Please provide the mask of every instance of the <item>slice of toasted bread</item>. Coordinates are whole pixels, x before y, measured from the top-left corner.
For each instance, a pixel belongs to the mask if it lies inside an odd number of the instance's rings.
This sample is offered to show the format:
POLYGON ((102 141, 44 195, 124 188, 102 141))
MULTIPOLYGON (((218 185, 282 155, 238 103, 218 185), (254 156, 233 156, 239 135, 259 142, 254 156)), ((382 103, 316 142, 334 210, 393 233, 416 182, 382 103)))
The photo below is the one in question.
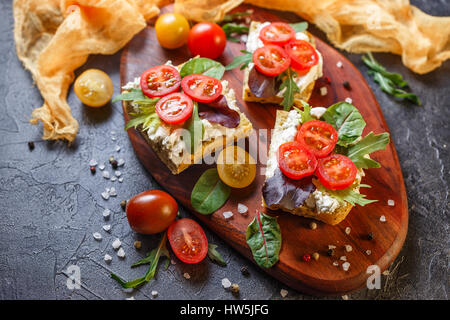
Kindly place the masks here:
MULTIPOLYGON (((246 67, 244 71, 243 88, 243 100, 251 102, 267 103, 280 104, 284 98, 277 96, 262 98, 255 96, 251 91, 248 84, 250 71, 250 67, 246 67)), ((312 93, 316 81, 312 81, 309 85, 300 92, 299 92, 294 95, 294 103, 297 105, 302 105, 300 100, 308 101, 312 93)), ((252 32, 256 32, 261 22, 252 21, 249 28, 249 34, 252 32)), ((308 36, 310 42, 315 48, 315 42, 313 37, 309 32, 305 32, 308 36)), ((322 71, 319 75, 321 76, 322 71)))
MULTIPOLYGON (((240 123, 236 128, 225 130, 224 134, 202 142, 201 148, 197 148, 195 154, 191 154, 188 152, 183 152, 182 155, 175 155, 173 148, 169 148, 163 139, 151 139, 150 135, 140 125, 137 129, 156 153, 160 159, 169 169, 174 174, 178 174, 193 164, 201 162, 203 158, 209 156, 214 152, 220 150, 224 147, 232 144, 236 141, 248 137, 251 133, 253 126, 244 113, 240 112, 238 106, 232 109, 236 111, 240 114, 240 123)), ((234 90, 225 85, 223 93, 226 97, 229 103, 236 100, 234 90)), ((125 109, 128 114, 135 111, 131 103, 124 101, 125 109)), ((172 131, 170 126, 164 126, 168 132, 167 137, 172 131)), ((212 129, 205 128, 205 130, 214 130, 212 129)), ((172 127, 176 129, 180 127, 172 127)))
MULTIPOLYGON (((262 201, 264 206, 272 210, 278 210, 278 209, 297 215, 315 219, 319 220, 331 225, 335 225, 339 223, 346 218, 353 206, 349 203, 340 203, 339 207, 333 211, 318 212, 315 207, 310 207, 305 204, 294 209, 290 210, 279 205, 275 205, 267 206, 263 197, 262 201)), ((289 112, 281 110, 277 110, 275 126, 272 132, 272 141, 274 141, 274 135, 280 134, 283 129, 283 125, 288 118, 289 112)), ((275 146, 271 143, 269 150, 269 158, 276 156, 278 146, 275 146)), ((317 186, 321 185, 319 181, 313 178, 313 183, 317 186)), ((359 192, 359 187, 353 191, 359 192)), ((361 171, 361 175, 363 174, 361 171)))

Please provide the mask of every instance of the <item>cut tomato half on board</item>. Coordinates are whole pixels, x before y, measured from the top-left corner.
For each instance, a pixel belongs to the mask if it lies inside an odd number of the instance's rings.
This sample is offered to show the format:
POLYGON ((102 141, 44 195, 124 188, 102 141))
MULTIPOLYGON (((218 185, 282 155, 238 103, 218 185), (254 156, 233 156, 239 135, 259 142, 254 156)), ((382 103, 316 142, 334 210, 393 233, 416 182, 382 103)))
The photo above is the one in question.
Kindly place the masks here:
POLYGON ((180 92, 176 92, 178 93, 173 93, 162 98, 158 101, 155 107, 155 110, 159 117, 165 122, 169 124, 179 124, 187 120, 191 115, 193 111, 193 102, 188 96, 180 92))
POLYGON ((200 225, 192 219, 185 218, 183 219, 177 220, 171 224, 168 230, 168 239, 172 249, 176 256, 182 261, 186 263, 192 264, 200 262, 206 257, 208 250, 208 244, 206 236, 200 225))
POLYGON ((266 45, 270 44, 274 45, 283 46, 289 42, 290 40, 295 39, 295 32, 293 28, 289 24, 281 22, 274 22, 267 25, 261 29, 259 36, 262 42, 266 45))
POLYGON ((278 149, 277 158, 279 167, 282 172, 288 177, 292 179, 299 179, 313 174, 317 166, 317 161, 314 155, 306 149, 301 146, 297 141, 293 141, 282 144, 278 149))
POLYGON ((315 49, 308 41, 295 39, 289 42, 286 46, 286 51, 289 56, 291 60, 291 67, 301 73, 304 73, 319 62, 319 57, 315 49))
POLYGON ((335 154, 318 160, 318 164, 316 174, 323 186, 329 189, 339 190, 344 189, 352 185, 355 180, 357 172, 357 169, 355 165, 352 160, 345 156, 340 154, 335 154))
POLYGON ((266 45, 254 51, 253 56, 253 61, 257 70, 262 73, 268 76, 276 76, 280 74, 286 70, 289 66, 291 62, 290 58, 284 49, 278 46, 274 45, 266 45))
POLYGON ((181 81, 181 77, 177 69, 171 66, 167 65, 160 65, 150 68, 143 72, 141 76, 140 83, 141 89, 145 95, 151 98, 156 97, 161 97, 174 92, 178 90, 180 86, 181 81))
POLYGON ((303 124, 298 131, 296 138, 297 143, 298 142, 305 148, 314 154, 317 158, 321 158, 326 156, 332 152, 336 145, 338 138, 338 134, 334 127, 328 123, 323 121, 317 120, 311 120, 303 124))
POLYGON ((183 77, 181 84, 184 93, 196 101, 204 103, 212 102, 221 95, 223 87, 221 81, 213 77, 197 74, 194 74, 183 77))

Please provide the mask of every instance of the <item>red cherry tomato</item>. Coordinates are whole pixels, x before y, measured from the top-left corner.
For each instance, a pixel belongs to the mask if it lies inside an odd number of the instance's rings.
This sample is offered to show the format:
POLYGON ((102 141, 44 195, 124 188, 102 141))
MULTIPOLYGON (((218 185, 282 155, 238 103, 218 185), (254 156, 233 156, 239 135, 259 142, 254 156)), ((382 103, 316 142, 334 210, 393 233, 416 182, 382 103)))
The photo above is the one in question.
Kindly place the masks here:
POLYGON ((171 224, 168 230, 168 239, 172 249, 176 256, 182 261, 186 263, 192 264, 200 262, 206 257, 208 250, 208 244, 206 236, 202 228, 198 223, 191 219, 184 218, 176 221, 171 224))
POLYGON ((155 110, 159 117, 165 122, 169 124, 179 124, 187 120, 191 115, 193 111, 193 104, 192 100, 188 96, 181 92, 177 92, 168 95, 160 99, 155 106, 155 110))
POLYGON ((206 103, 213 101, 221 95, 223 87, 221 81, 213 77, 202 75, 196 74, 192 74, 184 77, 181 83, 182 89, 184 93, 196 101, 206 103))
POLYGON ((174 198, 164 191, 156 190, 149 190, 133 196, 127 203, 126 210, 127 218, 131 228, 137 233, 146 234, 154 234, 162 232, 170 226, 177 216, 178 209, 178 205, 174 198))
POLYGON ((278 46, 274 45, 266 45, 254 51, 253 56, 253 61, 257 70, 266 75, 271 76, 275 76, 280 74, 288 68, 291 62, 290 58, 284 49, 278 46))
POLYGON ((189 49, 194 56, 201 55, 199 56, 214 59, 220 56, 223 52, 225 48, 226 44, 226 37, 225 33, 222 28, 218 25, 214 23, 208 22, 202 22, 197 24, 189 31, 188 40, 188 45, 189 49))
POLYGON ((322 184, 327 188, 337 190, 346 188, 352 185, 355 180, 357 172, 357 169, 354 163, 347 157, 343 155, 339 154, 334 154, 325 158, 319 159, 316 174, 322 184))
POLYGON ((260 32, 259 37, 264 44, 270 44, 274 45, 283 46, 289 42, 290 40, 295 39, 295 32, 293 28, 289 24, 280 22, 274 22, 262 28, 260 32))
POLYGON ((161 97, 176 91, 179 89, 181 81, 181 77, 177 69, 171 66, 167 65, 159 65, 146 70, 142 73, 140 81, 140 85, 142 90, 145 95, 151 98, 156 97, 161 97))
POLYGON ((315 170, 317 165, 317 161, 313 154, 308 151, 301 146, 297 141, 291 141, 293 142, 288 142, 281 145, 280 146, 277 153, 277 157, 280 170, 288 177, 292 179, 299 179, 313 174, 315 170))
POLYGON ((312 153, 318 158, 322 158, 330 154, 336 145, 338 138, 338 134, 332 125, 326 122, 317 120, 311 120, 313 121, 308 121, 302 125, 298 131, 296 138, 296 141, 300 143, 301 145, 312 153))
POLYGON ((296 70, 302 72, 306 71, 318 63, 319 57, 316 51, 312 45, 308 42, 304 40, 296 40, 298 39, 290 41, 285 47, 287 53, 291 59, 291 67, 296 70))

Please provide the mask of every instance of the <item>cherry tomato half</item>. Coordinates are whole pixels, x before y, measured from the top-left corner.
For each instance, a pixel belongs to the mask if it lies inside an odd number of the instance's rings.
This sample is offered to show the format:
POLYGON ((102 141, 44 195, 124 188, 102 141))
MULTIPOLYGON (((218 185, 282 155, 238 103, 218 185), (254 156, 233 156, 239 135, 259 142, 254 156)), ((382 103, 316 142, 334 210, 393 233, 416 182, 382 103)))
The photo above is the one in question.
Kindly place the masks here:
POLYGON ((357 172, 357 169, 354 163, 347 157, 343 155, 339 154, 334 154, 332 155, 318 160, 318 164, 316 174, 322 184, 327 188, 336 190, 340 189, 344 189, 352 185, 355 180, 357 172))
POLYGON ((183 77, 181 84, 184 93, 196 101, 204 103, 212 102, 221 95, 223 87, 221 81, 213 77, 197 74, 194 74, 183 77))
POLYGON ((301 145, 312 153, 318 158, 322 158, 330 154, 336 145, 338 138, 338 134, 332 125, 326 122, 318 120, 311 120, 303 124, 298 131, 296 138, 296 141, 300 143, 301 145))
POLYGON ((292 179, 299 179, 313 174, 317 166, 317 161, 314 155, 304 148, 296 141, 291 141, 293 142, 288 142, 281 145, 280 146, 277 153, 277 157, 280 170, 288 177, 292 179))
POLYGON ((142 73, 140 81, 140 85, 142 90, 145 95, 151 98, 156 97, 161 97, 174 92, 178 90, 180 86, 181 81, 181 77, 177 69, 169 65, 159 65, 146 70, 142 73))
POLYGON ((274 22, 262 28, 260 32, 259 37, 264 44, 270 44, 274 45, 283 46, 289 42, 290 40, 295 39, 295 32, 293 28, 289 24, 280 22, 274 22))
POLYGON ((170 226, 177 216, 178 209, 178 205, 174 198, 164 191, 156 190, 149 190, 133 196, 127 203, 126 210, 127 218, 131 228, 137 233, 146 234, 154 234, 162 232, 170 226))
POLYGON ((226 37, 225 33, 222 28, 218 25, 214 23, 208 22, 202 22, 198 23, 190 30, 188 38, 188 45, 189 49, 194 56, 201 55, 199 56, 214 59, 220 56, 223 52, 225 48, 226 44, 226 37))
POLYGON ((198 223, 191 219, 183 218, 172 223, 168 230, 168 239, 172 249, 176 256, 182 261, 189 264, 192 264, 200 262, 206 257, 208 250, 208 242, 204 231, 198 223))
POLYGON ((161 119, 165 122, 169 124, 179 124, 187 120, 191 115, 193 111, 193 103, 191 99, 185 94, 180 92, 176 92, 168 95, 160 99, 157 103, 155 107, 155 111, 161 119))
POLYGON ((253 56, 253 61, 257 70, 262 73, 269 76, 275 76, 280 74, 288 68, 291 62, 290 58, 284 49, 278 46, 274 45, 266 45, 254 51, 253 56))
POLYGON ((319 62, 319 57, 314 47, 308 42, 304 40, 300 40, 296 39, 291 41, 287 44, 285 48, 287 53, 291 59, 291 67, 296 70, 300 71, 300 72, 308 70, 319 62))

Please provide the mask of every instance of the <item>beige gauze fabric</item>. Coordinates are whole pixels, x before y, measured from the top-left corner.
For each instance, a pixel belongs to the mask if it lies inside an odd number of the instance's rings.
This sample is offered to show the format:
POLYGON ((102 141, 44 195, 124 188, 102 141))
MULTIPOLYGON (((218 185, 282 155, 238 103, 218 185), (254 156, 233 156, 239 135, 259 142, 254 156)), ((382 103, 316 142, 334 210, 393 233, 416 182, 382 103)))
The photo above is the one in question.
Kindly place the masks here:
POLYGON ((215 0, 211 1, 205 0, 175 0, 175 9, 191 19, 199 21, 203 20, 216 21, 221 19, 227 10, 231 9, 243 2, 270 9, 294 12, 306 20, 317 25, 321 30, 325 32, 329 40, 337 47, 350 52, 363 53, 372 51, 383 52, 389 52, 401 55, 403 64, 416 73, 423 74, 431 71, 440 66, 442 62, 450 58, 450 17, 435 17, 426 14, 410 4, 409 0, 274 0, 215 0), (194 3, 204 3, 204 7, 198 6, 193 10, 194 3))
POLYGON ((89 54, 113 54, 125 45, 132 37, 146 26, 146 20, 158 14, 159 10, 154 1, 142 0, 80 0, 76 1, 54 0, 14 0, 13 7, 15 23, 14 32, 17 54, 24 65, 31 73, 44 100, 44 104, 32 112, 31 123, 43 122, 43 139, 65 139, 71 143, 75 138, 78 130, 78 122, 73 117, 69 106, 66 100, 68 89, 74 78, 74 70, 85 63, 89 54))

